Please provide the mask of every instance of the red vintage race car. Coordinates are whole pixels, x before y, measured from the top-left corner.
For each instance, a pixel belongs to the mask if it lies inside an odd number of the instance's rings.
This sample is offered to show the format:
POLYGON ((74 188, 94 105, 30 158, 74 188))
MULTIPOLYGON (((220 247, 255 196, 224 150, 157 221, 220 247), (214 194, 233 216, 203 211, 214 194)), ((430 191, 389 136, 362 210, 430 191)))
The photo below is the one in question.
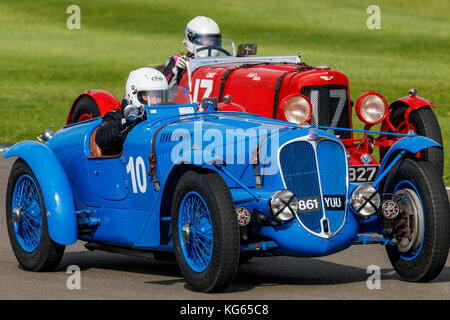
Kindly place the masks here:
MULTIPOLYGON (((314 126, 332 130, 339 136, 347 149, 350 169, 350 179, 354 182, 371 182, 376 175, 380 163, 373 157, 375 145, 379 147, 380 162, 389 148, 402 136, 386 136, 383 132, 405 134, 416 133, 430 138, 442 144, 442 138, 439 124, 432 110, 436 106, 430 101, 417 96, 417 90, 411 89, 408 95, 400 98, 388 104, 383 95, 374 91, 369 91, 361 95, 354 103, 350 98, 349 84, 346 75, 327 66, 311 66, 301 61, 300 54, 292 56, 255 56, 256 44, 244 44, 238 46, 237 53, 233 43, 229 51, 221 47, 199 47, 196 51, 208 50, 208 57, 196 56, 189 61, 187 68, 179 83, 178 90, 188 90, 192 102, 200 102, 202 98, 217 97, 219 109, 225 111, 242 111, 301 124, 307 122, 314 126), (368 130, 373 126, 381 123, 381 131, 364 132, 363 138, 355 138, 352 131, 344 129, 353 129, 352 107, 358 117, 365 125, 364 129, 368 130)), ((113 95, 103 90, 91 90, 80 95, 73 104, 67 120, 67 124, 101 116, 113 109, 120 108, 120 101, 113 95)), ((443 170, 443 150, 435 148, 430 148, 416 155, 431 162, 442 176, 443 170)))

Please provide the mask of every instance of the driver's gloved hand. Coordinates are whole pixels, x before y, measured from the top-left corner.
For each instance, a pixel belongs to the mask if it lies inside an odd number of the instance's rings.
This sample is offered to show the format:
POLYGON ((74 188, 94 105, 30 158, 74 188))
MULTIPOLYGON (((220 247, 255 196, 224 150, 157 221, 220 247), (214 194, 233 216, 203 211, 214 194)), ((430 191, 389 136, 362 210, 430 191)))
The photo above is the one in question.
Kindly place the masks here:
POLYGON ((177 61, 175 65, 175 67, 182 70, 182 69, 186 69, 187 65, 187 58, 184 56, 180 56, 177 61))
POLYGON ((186 69, 187 65, 187 58, 183 56, 180 56, 176 62, 174 68, 173 66, 172 72, 174 75, 173 79, 174 78, 176 78, 179 72, 186 69))

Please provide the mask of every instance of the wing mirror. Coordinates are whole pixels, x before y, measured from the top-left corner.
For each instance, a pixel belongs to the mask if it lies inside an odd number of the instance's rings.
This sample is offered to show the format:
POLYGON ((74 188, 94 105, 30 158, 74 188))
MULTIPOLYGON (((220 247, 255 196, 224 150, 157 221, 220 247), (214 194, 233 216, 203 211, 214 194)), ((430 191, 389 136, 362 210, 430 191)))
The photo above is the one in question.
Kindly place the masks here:
POLYGON ((250 43, 248 44, 240 44, 238 45, 237 56, 240 57, 246 57, 250 55, 256 55, 257 51, 257 44, 255 43, 250 43))
POLYGON ((132 105, 127 105, 124 109, 124 116, 126 120, 132 122, 136 120, 137 119, 142 117, 144 113, 144 108, 138 106, 132 105))

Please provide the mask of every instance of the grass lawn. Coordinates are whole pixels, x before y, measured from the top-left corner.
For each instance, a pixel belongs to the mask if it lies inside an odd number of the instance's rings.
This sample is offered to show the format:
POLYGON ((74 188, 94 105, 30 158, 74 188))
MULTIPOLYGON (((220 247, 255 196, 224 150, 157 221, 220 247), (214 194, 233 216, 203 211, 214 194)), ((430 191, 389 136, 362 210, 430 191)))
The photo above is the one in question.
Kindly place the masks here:
MULTIPOLYGON (((258 42, 258 55, 278 55, 302 53, 302 60, 310 64, 328 64, 349 76, 352 100, 367 90, 377 90, 390 101, 407 94, 410 88, 416 87, 420 95, 433 101, 439 107, 436 111, 444 137, 444 144, 449 147, 450 127, 450 75, 449 71, 450 33, 450 10, 448 1, 376 1, 381 10, 381 30, 369 30, 366 25, 369 15, 366 11, 371 1, 336 1, 328 0, 306 1, 293 0, 283 1, 262 0, 254 1, 223 0, 207 1, 155 1, 81 0, 73 1, 1 0, 0 5, 0 17, 2 46, 0 50, 0 143, 12 143, 25 139, 32 139, 51 124, 58 128, 64 125, 71 103, 78 94, 88 89, 105 89, 121 97, 129 71, 148 64, 164 63, 168 56, 182 52, 184 48, 182 41, 185 24, 196 15, 210 16, 218 22, 224 37, 233 38, 237 43, 258 42), (81 9, 81 30, 70 30, 66 27, 67 7, 76 3, 81 9)), ((445 152, 445 183, 450 184, 450 153, 445 152)))

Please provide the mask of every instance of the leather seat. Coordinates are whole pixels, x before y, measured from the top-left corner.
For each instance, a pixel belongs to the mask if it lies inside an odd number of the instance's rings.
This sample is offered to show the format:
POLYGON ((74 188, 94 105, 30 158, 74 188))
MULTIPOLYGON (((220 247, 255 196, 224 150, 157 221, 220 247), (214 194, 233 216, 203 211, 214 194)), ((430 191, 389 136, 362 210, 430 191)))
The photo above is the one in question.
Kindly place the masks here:
POLYGON ((98 158, 103 156, 103 153, 100 147, 96 144, 95 139, 96 133, 99 128, 98 126, 97 128, 95 128, 90 138, 90 151, 91 155, 90 158, 98 158))
POLYGON ((88 159, 99 158, 114 158, 118 157, 122 154, 122 150, 120 153, 113 155, 106 155, 104 154, 102 149, 98 146, 95 140, 96 133, 99 128, 99 125, 98 127, 94 129, 90 137, 90 141, 89 143, 91 156, 88 157, 88 159))

